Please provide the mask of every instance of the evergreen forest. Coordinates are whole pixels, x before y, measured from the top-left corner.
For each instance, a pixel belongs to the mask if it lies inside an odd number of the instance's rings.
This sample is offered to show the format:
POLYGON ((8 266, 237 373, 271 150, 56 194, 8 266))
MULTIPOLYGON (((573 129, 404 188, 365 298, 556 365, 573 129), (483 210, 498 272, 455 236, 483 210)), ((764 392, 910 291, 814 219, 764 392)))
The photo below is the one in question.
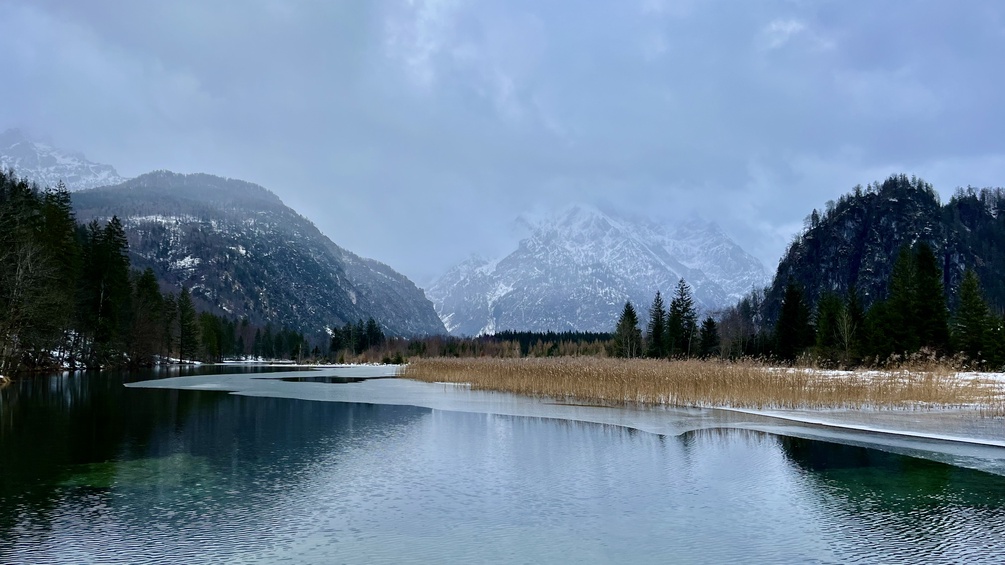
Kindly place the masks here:
POLYGON ((62 184, 44 190, 9 171, 0 171, 0 375, 11 375, 20 371, 121 367, 138 368, 175 360, 217 361, 230 357, 253 354, 270 358, 295 358, 311 352, 303 334, 291 330, 253 327, 246 319, 239 321, 195 309, 189 289, 183 287, 177 294, 163 291, 165 286, 150 269, 139 271, 131 268, 126 237, 121 222, 115 217, 103 224, 94 221, 82 226, 75 221, 68 190, 62 184))
POLYGON ((649 309, 644 333, 634 305, 626 303, 612 339, 611 355, 622 357, 679 358, 758 358, 776 362, 810 364, 826 367, 888 366, 910 361, 946 361, 972 369, 998 370, 1005 366, 1005 319, 988 304, 976 270, 966 269, 952 302, 943 286, 944 274, 932 247, 922 240, 911 247, 905 245, 898 252, 882 298, 864 308, 861 296, 853 285, 846 293, 824 292, 811 308, 801 285, 791 279, 786 283, 777 318, 772 325, 764 322, 763 294, 755 291, 717 317, 706 316, 700 325, 688 285, 682 278, 668 307, 658 290, 649 309))

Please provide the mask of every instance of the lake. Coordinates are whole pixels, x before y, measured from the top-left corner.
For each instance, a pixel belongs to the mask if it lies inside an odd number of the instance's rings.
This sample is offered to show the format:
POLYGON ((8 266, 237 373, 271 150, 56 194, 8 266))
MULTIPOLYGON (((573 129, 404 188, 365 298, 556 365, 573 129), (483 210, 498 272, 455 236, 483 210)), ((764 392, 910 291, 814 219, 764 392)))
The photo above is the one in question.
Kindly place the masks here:
MULTIPOLYGON (((561 406, 538 400, 395 379, 358 381, 350 376, 376 377, 379 368, 322 372, 260 373, 176 377, 177 373, 56 375, 18 381, 0 391, 0 563, 196 563, 611 562, 653 563, 844 562, 1001 562, 1005 551, 1005 450, 877 439, 713 410, 632 410, 561 406), (175 376, 129 388, 125 382, 175 376)), ((204 367, 186 373, 220 372, 220 367, 204 367)))

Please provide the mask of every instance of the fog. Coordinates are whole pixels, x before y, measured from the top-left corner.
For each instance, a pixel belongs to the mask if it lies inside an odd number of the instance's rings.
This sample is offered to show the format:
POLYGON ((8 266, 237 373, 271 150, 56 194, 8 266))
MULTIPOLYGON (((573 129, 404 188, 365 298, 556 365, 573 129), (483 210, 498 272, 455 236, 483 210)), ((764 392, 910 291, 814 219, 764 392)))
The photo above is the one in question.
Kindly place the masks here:
POLYGON ((695 214, 714 219, 771 270, 809 212, 853 188, 901 172, 927 179, 948 199, 957 186, 1001 186, 1005 177, 1005 105, 1001 104, 1005 47, 1005 4, 996 1, 840 2, 753 1, 749 2, 456 0, 290 2, 275 0, 145 2, 4 0, 0 2, 0 130, 14 126, 133 176, 156 169, 209 173, 262 183, 343 247, 387 263, 422 284, 473 252, 492 256, 513 243, 512 220, 523 211, 543 212, 571 201, 593 203, 668 221, 695 214))

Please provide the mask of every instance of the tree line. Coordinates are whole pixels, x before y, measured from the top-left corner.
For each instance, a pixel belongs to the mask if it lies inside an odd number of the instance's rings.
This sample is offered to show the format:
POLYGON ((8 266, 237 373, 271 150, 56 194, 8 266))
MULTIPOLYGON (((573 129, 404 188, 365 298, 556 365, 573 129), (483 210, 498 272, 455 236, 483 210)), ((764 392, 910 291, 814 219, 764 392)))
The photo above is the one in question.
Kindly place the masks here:
POLYGON ((178 359, 210 361, 251 354, 272 358, 303 356, 308 341, 299 333, 290 330, 254 327, 246 319, 239 321, 196 310, 190 290, 184 287, 178 293, 164 292, 152 269, 137 271, 131 267, 126 236, 121 222, 114 216, 104 224, 94 221, 82 226, 76 222, 72 209, 70 194, 63 184, 44 190, 9 171, 0 171, 0 375, 37 370, 126 367, 137 368, 178 359))
MULTIPOLYGON (((483 357, 506 358, 532 357, 583 356, 606 355, 611 343, 611 334, 604 333, 567 331, 563 332, 502 331, 494 334, 471 337, 461 337, 445 335, 437 335, 417 337, 386 337, 375 346, 354 354, 351 349, 345 348, 340 351, 333 347, 328 354, 330 360, 340 362, 350 361, 367 362, 403 363, 414 357, 483 357)), ((344 337, 338 342, 333 334, 332 344, 345 343, 344 337)))
POLYGON ((885 365, 900 362, 920 354, 930 358, 948 358, 954 356, 972 368, 999 368, 1005 365, 1005 322, 1000 315, 993 314, 986 301, 976 271, 966 269, 959 286, 957 303, 952 310, 943 283, 943 270, 932 248, 926 242, 919 242, 912 247, 905 246, 900 249, 888 281, 886 296, 876 299, 867 310, 862 307, 862 298, 853 286, 844 296, 823 292, 813 312, 808 308, 800 286, 790 282, 787 287, 775 328, 774 355, 783 361, 792 361, 801 356, 808 356, 820 364, 834 366, 885 365))
POLYGON ((991 311, 976 273, 969 269, 963 274, 954 310, 943 287, 943 271, 932 248, 923 241, 900 249, 888 281, 886 295, 875 298, 867 309, 854 285, 845 295, 823 292, 814 309, 809 308, 802 287, 789 280, 776 321, 769 325, 763 318, 763 292, 755 290, 737 304, 718 313, 718 320, 707 315, 700 325, 689 286, 681 279, 668 308, 658 290, 649 310, 648 322, 643 332, 638 314, 631 302, 626 303, 614 333, 609 354, 620 357, 681 358, 718 356, 725 358, 755 357, 786 363, 801 361, 831 367, 880 366, 895 364, 919 356, 929 359, 954 358, 972 368, 997 369, 1005 366, 1005 318, 991 311))
POLYGON ((699 323, 699 316, 693 297, 691 288, 682 277, 677 285, 668 307, 658 289, 649 310, 649 317, 644 335, 639 325, 638 314, 630 301, 626 302, 616 327, 609 354, 618 357, 645 357, 659 359, 706 358, 720 354, 720 339, 718 325, 712 316, 708 315, 699 323))

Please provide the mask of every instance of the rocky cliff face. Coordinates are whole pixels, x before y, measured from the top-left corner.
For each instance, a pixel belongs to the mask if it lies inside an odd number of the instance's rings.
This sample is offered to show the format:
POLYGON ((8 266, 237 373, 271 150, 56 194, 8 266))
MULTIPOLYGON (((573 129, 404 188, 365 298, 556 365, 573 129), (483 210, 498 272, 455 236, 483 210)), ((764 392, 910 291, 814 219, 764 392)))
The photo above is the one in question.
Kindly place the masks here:
POLYGON ((284 205, 278 197, 259 185, 202 174, 184 175, 161 171, 141 176, 118 185, 76 192, 72 196, 78 220, 107 219, 116 214, 125 226, 134 267, 152 267, 160 280, 170 287, 188 286, 201 306, 235 317, 247 316, 256 323, 269 322, 311 332, 373 316, 391 335, 444 334, 444 329, 429 300, 411 281, 384 264, 357 256, 331 242, 312 223, 284 205))
POLYGON ((729 239, 715 224, 695 220, 674 228, 636 219, 629 219, 582 205, 572 207, 555 217, 527 224, 531 232, 512 253, 493 261, 475 257, 449 270, 427 290, 448 330, 455 335, 474 335, 505 330, 560 331, 611 331, 626 299, 645 310, 658 289, 669 294, 682 277, 692 286, 696 301, 706 312, 729 304, 755 286, 763 286, 768 278, 762 264, 729 239))
POLYGON ((924 241, 933 247, 943 266, 943 285, 952 303, 965 270, 969 267, 977 271, 990 301, 999 307, 1005 306, 1005 199, 1001 189, 969 190, 961 191, 943 206, 933 188, 922 180, 901 175, 864 188, 858 187, 822 213, 814 210, 808 219, 805 231, 792 243, 780 262, 775 278, 765 297, 766 316, 773 321, 789 279, 803 286, 808 301, 814 306, 823 292, 846 294, 852 285, 856 287, 866 306, 886 296, 889 277, 900 248, 924 241))

